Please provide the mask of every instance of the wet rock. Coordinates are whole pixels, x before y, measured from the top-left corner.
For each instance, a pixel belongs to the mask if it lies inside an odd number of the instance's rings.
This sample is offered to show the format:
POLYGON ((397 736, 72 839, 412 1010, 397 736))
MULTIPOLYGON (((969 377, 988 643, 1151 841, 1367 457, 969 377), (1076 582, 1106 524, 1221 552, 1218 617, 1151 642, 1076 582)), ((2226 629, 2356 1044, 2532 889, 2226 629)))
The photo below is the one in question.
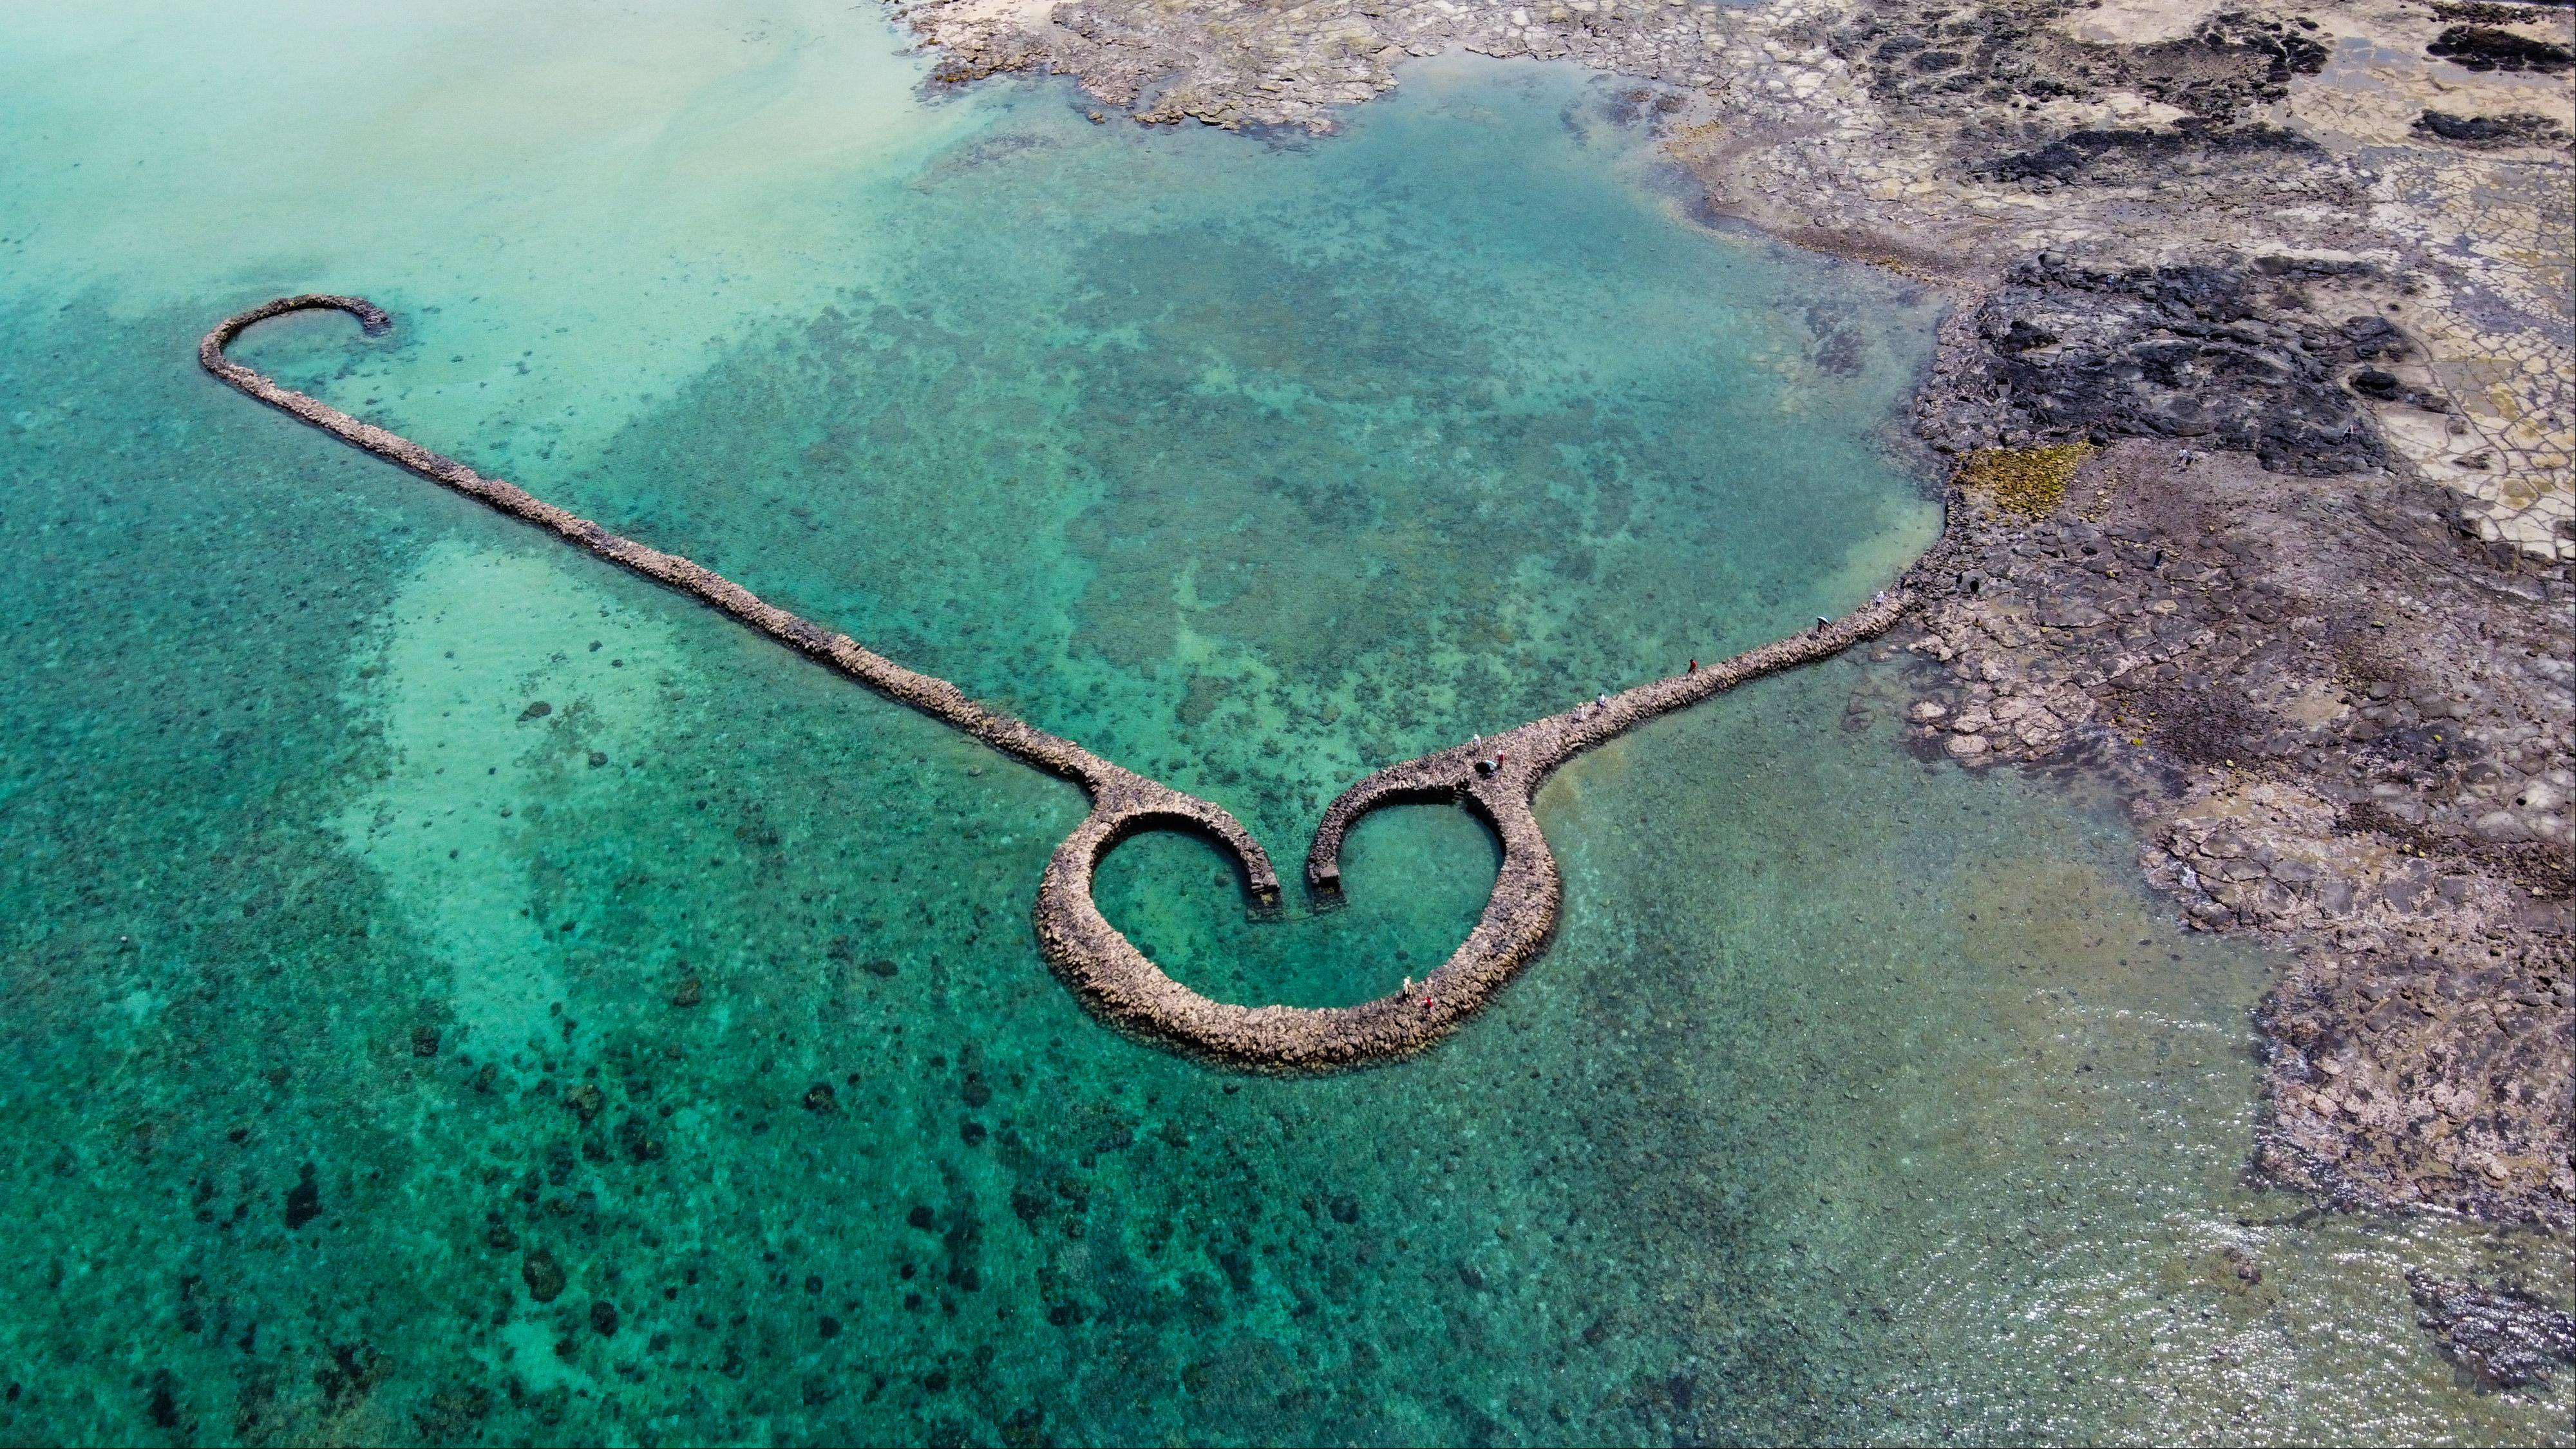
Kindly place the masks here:
POLYGON ((2548 1381, 2558 1367, 2576 1363, 2576 1317, 2525 1293, 2501 1287, 2484 1290, 2469 1282, 2445 1279, 2410 1269, 2407 1279, 2421 1326, 2434 1335, 2445 1357, 2466 1369, 2486 1386, 2511 1389, 2548 1381))
POLYGON ((284 1202, 285 1222, 290 1231, 298 1230, 321 1213, 316 1167, 308 1162, 300 1167, 298 1181, 286 1191, 284 1202))
POLYGON ((1952 734, 1945 743, 1945 750, 1951 758, 1965 761, 1977 759, 1987 754, 1990 748, 1989 742, 1980 734, 1952 734))
POLYGON ((2253 453, 2271 471, 2310 475, 2345 473, 2384 465, 2387 453, 2374 424, 2334 378, 2334 365, 2358 357, 2354 342, 2339 332, 2297 331, 2267 325, 2276 290, 2293 285, 2313 268, 2285 261, 2265 270, 2231 262, 2101 271, 2026 262, 1981 308, 1975 326, 1993 345, 1986 375, 2006 406, 1987 426, 2055 442, 2122 435, 2183 439, 2253 453), (2061 340, 2036 351, 2014 343, 2041 331, 2061 340))
POLYGON ((2508 30, 2486 25, 2452 25, 2427 46, 2427 53, 2475 71, 2530 71, 2554 74, 2576 64, 2576 53, 2565 46, 2526 37, 2508 30))
POLYGON ((559 1296, 566 1286, 566 1273, 550 1250, 539 1248, 529 1252, 523 1260, 522 1279, 532 1298, 539 1303, 549 1303, 559 1296))
MULTIPOLYGON (((2294 132, 2262 124, 2214 134, 2168 130, 2122 129, 2077 131, 2036 150, 2011 154, 1986 164, 1977 174, 1997 181, 2022 182, 2044 179, 2064 185, 2134 181, 2146 172, 2196 168, 2258 156, 2308 165, 2325 156, 2322 146, 2294 132)), ((2043 326, 2024 319, 2015 325, 2028 340, 2012 348, 2017 351, 2054 342, 2058 337, 2043 326)))

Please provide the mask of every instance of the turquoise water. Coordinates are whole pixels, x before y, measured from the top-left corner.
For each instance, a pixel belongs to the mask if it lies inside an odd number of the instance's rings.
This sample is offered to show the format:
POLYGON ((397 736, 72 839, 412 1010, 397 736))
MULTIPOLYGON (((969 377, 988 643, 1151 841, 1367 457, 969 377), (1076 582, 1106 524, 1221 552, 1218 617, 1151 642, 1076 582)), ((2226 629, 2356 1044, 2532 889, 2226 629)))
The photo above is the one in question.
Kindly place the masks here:
MULTIPOLYGON (((396 313, 390 338, 311 318, 254 333, 239 355, 297 385, 746 584, 1129 765, 1226 804, 1293 862, 1324 800, 1368 768, 1766 639, 1879 588, 1935 526, 1893 427, 1936 314, 1902 283, 1689 226, 1607 86, 1558 67, 1436 62, 1319 143, 1093 125, 1054 82, 943 93, 865 11, 674 4, 517 11, 19 7, 0 20, 2 525, 15 540, 0 601, 0 992, 7 1440, 1444 1442, 2564 1436, 2569 1393, 2477 1394, 2410 1324, 2404 1266, 2570 1289, 2555 1244, 2438 1222, 2286 1221, 2300 1204, 2241 1187, 2256 1075, 2245 1018, 2271 963, 2185 934, 2138 891, 2126 829, 2084 791, 1919 765, 1897 746, 1898 666, 1849 660, 1745 690, 1578 762, 1540 801, 1569 878, 1560 940, 1489 1013, 1423 1060, 1315 1082, 1227 1078, 1127 1041, 1087 1018, 1038 961, 1026 909, 1079 798, 705 614, 257 408, 194 370, 194 338, 224 312, 282 291, 359 290, 396 313)), ((1347 909, 1255 923, 1205 846, 1147 835, 1103 867, 1103 908, 1181 978, 1233 1000, 1353 1001, 1438 962, 1482 902, 1493 847, 1462 815, 1414 807, 1373 818, 1352 841, 1347 909)))

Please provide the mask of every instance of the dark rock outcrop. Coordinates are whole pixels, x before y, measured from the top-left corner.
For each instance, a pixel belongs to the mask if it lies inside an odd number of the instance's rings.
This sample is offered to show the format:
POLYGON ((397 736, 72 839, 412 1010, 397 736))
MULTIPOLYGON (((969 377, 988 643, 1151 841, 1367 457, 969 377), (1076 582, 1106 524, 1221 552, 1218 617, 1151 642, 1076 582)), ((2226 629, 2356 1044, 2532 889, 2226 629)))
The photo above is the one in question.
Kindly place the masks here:
POLYGON ((2472 24, 2451 26, 2427 47, 2428 53, 2475 71, 2532 71, 2554 74, 2576 64, 2576 54, 2567 47, 2535 39, 2493 26, 2472 24))
POLYGON ((2522 146, 2563 146, 2569 142, 2569 129, 2560 121, 2534 113, 2514 113, 2497 116, 2463 116, 2427 109, 2412 127, 2417 133, 2462 146, 2483 149, 2522 146))
POLYGON ((2525 1293, 2502 1287, 2483 1289, 2474 1284, 2410 1271, 2407 1284, 2419 1310, 2419 1323, 2436 1337, 2446 1358, 2468 1370, 2483 1386, 2511 1389, 2548 1381, 2558 1367, 2576 1364, 2576 1317, 2525 1293))
POLYGON ((2277 262, 2267 266, 2205 264, 2104 271, 2042 257, 2017 268, 1980 310, 1976 327, 1993 345, 1986 376, 1998 404, 1986 422, 2001 441, 2016 443, 2158 437, 2253 453, 2270 471, 2308 475, 2342 474, 2383 467, 2388 455, 2377 429, 2340 380, 2355 362, 2405 354, 2409 346, 2393 327, 2378 318, 2358 318, 2338 329, 2304 323, 2265 294, 2307 272, 2348 264, 2277 262))

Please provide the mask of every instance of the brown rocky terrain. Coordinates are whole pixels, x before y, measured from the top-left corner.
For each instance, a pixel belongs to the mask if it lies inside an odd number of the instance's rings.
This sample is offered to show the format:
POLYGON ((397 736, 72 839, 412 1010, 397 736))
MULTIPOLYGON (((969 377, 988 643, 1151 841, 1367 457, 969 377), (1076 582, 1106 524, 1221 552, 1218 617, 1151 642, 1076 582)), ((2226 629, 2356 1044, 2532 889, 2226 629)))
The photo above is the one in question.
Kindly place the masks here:
POLYGON ((2565 583, 2500 571, 2461 539, 2441 490, 2389 474, 2336 474, 2290 489, 2248 455, 2132 438, 2083 460, 2056 506, 2034 517, 1971 492, 1958 505, 1972 517, 1917 567, 1916 591, 1931 599, 1911 648, 1936 667, 1907 709, 1920 744, 1975 769, 1999 760, 2098 766, 2122 777, 2142 834, 2141 864, 2198 929, 2256 931, 2289 947, 2296 965, 2261 1011, 2271 1096, 2256 1159, 2262 1173, 2354 1205, 2438 1205, 2498 1217, 2565 1221, 2571 1193, 2568 1164, 2576 955, 2570 951, 2571 644, 2565 583))
POLYGON ((1956 304, 1917 406, 1916 432, 1956 466, 1950 532, 1908 582, 1922 600, 1915 737, 1960 767, 2102 768, 2127 785, 2148 875, 2199 928, 2260 934, 2296 963, 2258 1014, 2271 1065, 2255 1172, 2350 1206, 2434 1207, 2563 1225, 2576 1220, 2576 966, 2570 917, 2576 658, 2576 397, 2575 9, 2446 0, 2223 7, 2172 0, 1778 0, 1752 8, 1639 0, 1157 0, 931 0, 896 12, 944 56, 943 80, 1052 69, 1134 123, 1333 129, 1341 112, 1401 83, 1401 62, 1450 49, 1573 61, 1633 81, 1617 103, 1698 180, 1701 216, 1920 278, 1956 304))

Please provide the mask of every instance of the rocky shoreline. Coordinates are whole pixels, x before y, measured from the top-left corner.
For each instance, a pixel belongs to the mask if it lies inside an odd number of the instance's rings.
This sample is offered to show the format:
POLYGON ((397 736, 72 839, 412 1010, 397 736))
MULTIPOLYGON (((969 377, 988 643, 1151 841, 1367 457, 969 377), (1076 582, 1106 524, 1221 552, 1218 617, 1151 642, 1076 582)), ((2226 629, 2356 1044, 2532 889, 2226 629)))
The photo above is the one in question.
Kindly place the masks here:
POLYGON ((1919 748, 1973 769, 2005 762, 2104 769, 2120 781, 2141 835, 2141 866, 2197 929, 2256 932, 2286 948, 2295 964, 2257 1016, 2267 1050, 2268 1101, 2254 1164, 2262 1176, 2355 1207, 2443 1207, 2498 1219, 2567 1222, 2574 971, 2570 957, 2568 611, 2576 596, 2563 581, 2503 573, 2461 544, 2441 491, 2408 479, 2340 475, 2289 489, 2247 456, 2130 439, 2074 467, 2060 506, 2033 518, 1971 493, 1956 504, 1972 516, 1914 570, 1925 606, 1909 647, 1927 666, 1906 709, 1919 748))
POLYGON ((2576 11, 2563 6, 2400 0, 2231 8, 2125 0, 1780 0, 1754 7, 1616 0, 1325 0, 1273 5, 1241 0, 928 0, 894 12, 941 56, 945 84, 1013 70, 1066 73, 1102 104, 1094 119, 1330 131, 1343 110, 1399 85, 1402 61, 1454 49, 1573 61, 1633 81, 1609 102, 1695 177, 1701 215, 1915 277, 1954 301, 1914 425, 1954 467, 1949 531, 1906 581, 1921 601, 1920 629, 1900 638, 1924 670, 1906 708, 1917 746, 1961 767, 2101 768, 2121 781, 2139 826, 2143 869, 2196 927, 2262 935, 2295 962, 2258 1014, 2269 1084, 2253 1172, 2348 1207, 2448 1209, 2499 1220, 2576 1224, 2576 960, 2570 795, 2576 795, 2576 478, 2576 177, 2565 119, 2576 105, 2576 11))

